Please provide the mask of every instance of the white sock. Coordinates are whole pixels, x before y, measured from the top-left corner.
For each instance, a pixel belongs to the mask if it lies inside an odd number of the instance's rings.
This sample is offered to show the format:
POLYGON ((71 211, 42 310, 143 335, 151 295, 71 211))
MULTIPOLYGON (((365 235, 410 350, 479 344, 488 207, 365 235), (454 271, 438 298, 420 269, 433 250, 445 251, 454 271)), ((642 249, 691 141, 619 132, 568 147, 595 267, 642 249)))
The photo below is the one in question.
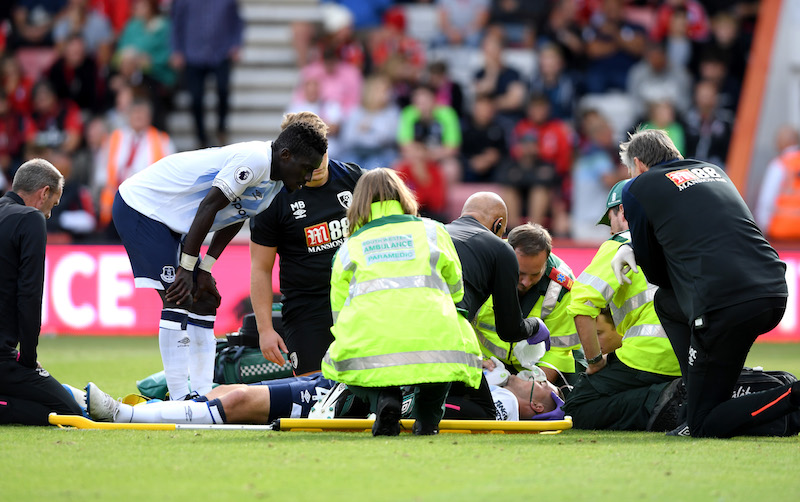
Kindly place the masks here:
POLYGON ((129 423, 173 423, 186 424, 190 423, 205 424, 218 424, 223 423, 218 401, 214 400, 210 402, 199 402, 191 401, 165 401, 141 404, 134 406, 120 404, 119 411, 114 421, 129 423))
POLYGON ((159 345, 169 393, 172 400, 182 400, 189 392, 188 378, 189 374, 188 370, 190 349, 190 339, 187 333, 186 326, 187 311, 180 309, 163 309, 159 327, 159 345))
POLYGON ((187 332, 191 341, 189 353, 189 376, 191 383, 191 389, 200 395, 204 395, 212 389, 216 349, 216 341, 213 330, 215 315, 203 316, 191 313, 188 320, 187 332))

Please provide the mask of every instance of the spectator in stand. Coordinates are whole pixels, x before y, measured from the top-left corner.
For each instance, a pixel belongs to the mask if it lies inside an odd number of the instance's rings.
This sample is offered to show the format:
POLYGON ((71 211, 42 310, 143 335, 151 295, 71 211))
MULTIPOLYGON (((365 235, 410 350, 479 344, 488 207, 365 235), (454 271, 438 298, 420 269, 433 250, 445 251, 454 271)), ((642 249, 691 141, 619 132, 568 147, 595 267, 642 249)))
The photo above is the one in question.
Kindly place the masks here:
POLYGON ((492 0, 489 12, 489 23, 494 31, 502 34, 509 46, 518 47, 534 47, 535 35, 540 29, 549 7, 548 2, 536 2, 528 0, 492 0))
POLYGON ((572 172, 572 185, 571 238, 581 241, 601 242, 609 237, 607 228, 597 225, 597 206, 602 207, 605 203, 608 190, 617 182, 628 176, 625 169, 621 169, 613 129, 606 118, 596 110, 587 110, 582 114, 580 122, 581 142, 572 172))
POLYGON ((152 105, 146 100, 140 98, 134 100, 130 108, 127 126, 113 130, 108 138, 107 151, 107 165, 94 172, 93 186, 102 188, 99 196, 98 229, 104 231, 107 238, 119 240, 114 224, 109 226, 114 198, 121 183, 130 177, 168 155, 175 153, 176 149, 168 134, 159 130, 152 125, 152 105))
POLYGON ((84 132, 84 147, 79 149, 73 156, 73 165, 72 176, 82 184, 88 186, 92 195, 92 199, 97 207, 96 202, 103 187, 94 186, 95 173, 99 170, 106 170, 107 164, 107 140, 110 133, 108 123, 103 116, 97 115, 87 120, 84 132))
POLYGON ((394 167, 409 189, 414 193, 419 204, 421 215, 444 223, 447 218, 446 212, 447 200, 447 182, 440 166, 433 158, 426 144, 420 141, 414 141, 404 146, 402 157, 394 167))
POLYGON ((396 140, 399 118, 399 110, 392 100, 390 79, 384 75, 378 74, 370 77, 365 82, 361 105, 353 110, 351 114, 344 120, 341 138, 341 145, 343 156, 365 169, 391 166, 397 157, 396 146, 396 140))
POLYGON ((699 75, 700 57, 711 52, 721 55, 723 59, 729 62, 729 71, 732 77, 740 81, 744 78, 750 46, 749 41, 741 32, 738 18, 731 11, 721 10, 714 15, 711 22, 711 36, 708 41, 697 43, 694 49, 691 67, 695 74, 699 75))
POLYGON ((331 157, 340 158, 340 148, 339 135, 343 118, 343 114, 341 104, 335 101, 327 101, 323 99, 320 91, 321 83, 317 78, 311 78, 301 83, 302 93, 299 97, 294 95, 285 113, 290 114, 304 111, 311 112, 319 116, 325 123, 328 127, 328 152, 331 157))
POLYGON ((357 31, 362 32, 374 29, 381 25, 383 15, 395 2, 392 0, 322 0, 325 2, 335 3, 345 7, 352 13, 354 26, 357 31))
POLYGON ((332 48, 328 47, 324 49, 321 61, 313 62, 300 71, 300 84, 295 90, 292 97, 292 101, 302 101, 304 92, 303 83, 313 80, 319 82, 319 96, 322 101, 328 103, 336 103, 340 108, 342 117, 346 117, 359 103, 361 98, 362 78, 361 74, 355 66, 340 60, 336 52, 332 48))
POLYGON ((184 72, 184 80, 192 99, 191 109, 195 125, 195 132, 198 143, 204 146, 209 144, 205 126, 205 112, 203 104, 205 92, 205 83, 208 76, 213 74, 216 82, 217 102, 217 142, 225 146, 228 142, 227 118, 229 109, 230 77, 233 64, 239 61, 243 38, 244 24, 239 12, 237 0, 172 0, 172 52, 171 61, 174 67, 184 72))
POLYGON ((712 163, 724 168, 731 137, 734 117, 731 112, 718 106, 719 96, 716 84, 710 81, 701 81, 695 85, 694 96, 694 105, 687 114, 685 119, 686 147, 685 157, 712 163))
POLYGON ((72 176, 72 157, 62 150, 46 148, 34 148, 30 152, 33 158, 50 158, 52 163, 64 177, 65 181, 61 198, 59 204, 52 209, 51 216, 47 221, 48 242, 53 243, 69 243, 88 238, 95 228, 96 220, 91 195, 89 189, 72 176))
MULTIPOLYGON (((128 123, 128 115, 136 93, 141 98, 147 99, 152 105, 153 101, 149 98, 149 94, 141 91, 135 92, 133 87, 123 82, 118 89, 114 98, 114 106, 106 113, 104 117, 108 124, 108 126, 111 130, 126 126, 128 123)), ((153 123, 156 124, 155 118, 153 123)))
POLYGON ((782 125, 778 130, 775 138, 778 155, 770 163, 765 171, 754 213, 755 221, 769 239, 800 241, 800 190, 800 134, 796 128, 789 125, 782 125))
POLYGON ((11 32, 7 40, 8 49, 14 50, 20 47, 51 47, 53 43, 52 32, 54 24, 59 14, 66 7, 67 0, 17 0, 12 12, 11 27, 11 32))
POLYGON ((538 35, 538 45, 543 46, 548 43, 558 45, 566 67, 572 71, 581 70, 585 67, 585 45, 582 35, 582 26, 577 20, 576 0, 556 0, 553 5, 548 17, 548 21, 544 25, 538 35))
POLYGON ((570 175, 573 161, 574 135, 569 125, 565 122, 552 116, 550 102, 546 95, 540 94, 533 94, 528 101, 526 117, 519 121, 515 127, 513 133, 515 137, 523 137, 529 131, 535 131, 538 138, 537 156, 543 162, 555 168, 555 177, 553 189, 549 191, 551 205, 545 206, 536 201, 536 215, 539 220, 534 222, 540 223, 544 220, 544 216, 540 216, 544 207, 545 214, 549 206, 551 216, 550 227, 555 235, 564 236, 569 233, 569 199, 571 192, 571 180, 570 175))
POLYGON ((4 90, 0 88, 0 191, 5 187, 10 187, 13 176, 17 168, 21 165, 22 161, 23 146, 25 142, 24 129, 24 117, 12 108, 9 100, 4 90))
POLYGON ((741 88, 740 81, 730 74, 728 60, 726 54, 719 49, 709 47, 701 56, 699 62, 699 80, 705 80, 710 81, 716 84, 719 95, 718 107, 731 111, 734 116, 738 105, 741 88))
POLYGON ((90 5, 93 9, 102 14, 108 19, 111 24, 114 34, 116 35, 120 34, 131 15, 132 7, 132 0, 90 0, 90 5))
POLYGON ((434 45, 464 46, 474 48, 479 46, 483 31, 487 24, 489 17, 490 0, 436 0, 437 15, 440 33, 434 40, 434 45))
POLYGON ((108 101, 114 105, 114 109, 110 113, 109 119, 114 127, 125 120, 127 107, 131 103, 133 95, 144 96, 152 103, 154 111, 154 125, 163 130, 166 125, 166 111, 164 106, 160 106, 165 99, 163 87, 151 77, 144 73, 140 65, 141 58, 135 49, 130 48, 117 52, 117 71, 109 78, 109 94, 108 101))
POLYGON ((406 19, 402 7, 393 7, 384 14, 383 24, 370 35, 369 50, 374 70, 388 74, 393 82, 394 92, 398 101, 398 105, 402 107, 408 104, 411 92, 414 87, 420 80, 425 67, 426 59, 425 48, 415 39, 406 34, 406 19))
POLYGON ((428 85, 422 84, 415 88, 412 95, 412 103, 402 110, 398 126, 397 141, 403 157, 408 158, 415 155, 404 152, 405 148, 415 142, 423 142, 430 159, 441 166, 448 184, 457 181, 460 177, 461 171, 458 159, 459 149, 462 143, 461 130, 457 115, 451 107, 447 106, 435 105, 435 89, 428 85))
POLYGON ((665 0, 658 8, 656 12, 656 20, 651 31, 651 37, 657 41, 662 41, 669 31, 670 21, 673 11, 678 10, 685 10, 688 22, 688 29, 687 34, 694 42, 701 42, 708 39, 710 32, 710 25, 708 17, 705 10, 700 2, 696 0, 665 0))
POLYGON ((559 46, 552 43, 546 43, 540 47, 538 57, 538 71, 532 80, 530 88, 532 93, 538 93, 546 95, 549 99, 552 107, 552 115, 556 118, 564 120, 572 120, 576 101, 577 88, 572 77, 566 70, 559 46))
POLYGON ((682 67, 688 67, 695 54, 695 48, 694 43, 689 36, 689 22, 686 9, 682 8, 677 8, 672 11, 670 18, 668 31, 663 41, 668 60, 674 65, 682 67))
POLYGON ((506 151, 506 138, 505 130, 497 121, 494 101, 491 97, 484 95, 478 95, 474 101, 471 115, 465 122, 462 133, 461 156, 461 164, 463 168, 462 182, 495 182, 506 151))
POLYGON ((511 158, 501 166, 496 179, 499 183, 503 184, 506 188, 503 198, 508 208, 508 227, 512 228, 527 221, 538 223, 544 222, 547 216, 554 193, 560 183, 554 166, 543 161, 540 156, 540 140, 538 131, 532 128, 517 131, 513 134, 511 142, 511 158))
MULTIPOLYGON (((70 154, 74 153, 79 147, 82 141, 82 122, 80 110, 76 104, 70 100, 59 100, 50 82, 46 80, 41 80, 33 87, 33 106, 32 111, 26 123, 25 135, 27 148, 48 148, 70 154)), ((32 158, 29 154, 25 156, 32 158)))
POLYGON ((684 152, 686 147, 685 134, 683 126, 677 119, 677 115, 674 105, 668 100, 651 102, 648 106, 648 114, 645 121, 641 125, 640 129, 660 129, 665 131, 680 152, 684 152))
POLYGON ((637 112, 640 116, 647 113, 647 107, 649 103, 660 101, 668 101, 674 104, 681 113, 686 113, 691 105, 691 96, 692 82, 691 77, 685 67, 673 65, 667 58, 663 45, 652 41, 647 46, 644 58, 633 66, 628 74, 627 89, 630 96, 636 100, 637 112))
POLYGON ((18 60, 14 56, 9 54, 3 57, 0 66, 0 83, 2 88, 5 92, 8 99, 10 108, 18 113, 25 115, 30 113, 32 106, 32 89, 34 83, 31 78, 25 75, 18 60))
POLYGON ((165 93, 169 94, 176 83, 176 72, 170 65, 170 39, 172 30, 170 20, 162 14, 159 8, 159 0, 133 0, 133 16, 126 24, 117 44, 118 51, 135 50, 139 60, 139 66, 144 73, 150 76, 162 86, 165 93))
POLYGON ((66 8, 53 28, 53 37, 58 49, 62 51, 70 36, 76 34, 82 37, 87 53, 94 57, 100 67, 104 67, 110 62, 114 40, 114 34, 111 24, 105 15, 90 6, 90 0, 69 0, 66 8))
POLYGON ((83 110, 95 112, 99 112, 103 110, 107 101, 104 97, 106 88, 105 83, 101 79, 99 70, 94 58, 87 53, 83 37, 76 33, 67 37, 64 42, 62 55, 56 60, 47 73, 47 78, 52 84, 57 96, 62 100, 67 99, 71 100, 83 110))
POLYGON ((523 110, 527 89, 520 72, 515 69, 505 65, 502 55, 504 44, 502 36, 495 33, 487 33, 482 42, 483 61, 484 67, 475 73, 473 81, 475 94, 485 94, 493 97, 499 114, 503 120, 516 122, 523 114, 523 110))
POLYGON ((643 56, 646 40, 646 32, 641 26, 627 21, 624 16, 623 0, 604 0, 600 11, 592 18, 592 22, 584 31, 584 39, 586 43, 587 64, 585 78, 585 85, 587 93, 604 93, 613 89, 626 90, 628 70, 643 56))
POLYGON ((319 49, 312 56, 314 60, 320 59, 325 47, 332 49, 340 60, 353 65, 363 72, 367 70, 366 50, 363 42, 356 37, 353 15, 349 9, 338 4, 325 3, 320 6, 322 19, 322 30, 318 44, 319 49))
POLYGON ((443 61, 437 61, 432 63, 428 67, 428 83, 436 89, 436 103, 440 105, 444 105, 452 107, 461 118, 464 113, 464 96, 461 86, 450 78, 447 64, 443 61))

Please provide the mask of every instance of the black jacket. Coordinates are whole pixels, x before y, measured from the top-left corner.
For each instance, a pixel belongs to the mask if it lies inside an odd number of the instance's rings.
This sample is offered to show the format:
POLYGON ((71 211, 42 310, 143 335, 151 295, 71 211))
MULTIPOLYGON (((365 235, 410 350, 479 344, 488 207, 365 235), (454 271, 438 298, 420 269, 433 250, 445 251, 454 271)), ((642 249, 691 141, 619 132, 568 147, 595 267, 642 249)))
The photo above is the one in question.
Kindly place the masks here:
POLYGON ((462 216, 446 226, 461 261, 464 286, 464 297, 457 306, 468 311, 468 319, 472 321, 489 296, 493 297, 497 334, 504 341, 519 341, 534 335, 538 330, 538 323, 534 318, 528 319, 523 317, 518 298, 517 287, 519 276, 519 268, 515 253, 509 244, 493 234, 472 216, 462 216))
POLYGON ((19 343, 19 363, 27 367, 35 368, 37 356, 36 351, 41 324, 41 317, 44 275, 44 263, 46 243, 46 233, 45 218, 42 212, 34 208, 26 206, 21 198, 13 192, 8 192, 0 201, 0 320, 0 360, 16 359, 17 355, 16 347, 19 343))
POLYGON ((734 185, 722 169, 714 165, 695 160, 675 160, 654 166, 628 183, 622 191, 622 204, 630 227, 633 247, 637 262, 650 282, 660 287, 673 289, 685 316, 692 321, 707 312, 761 298, 788 297, 785 275, 786 266, 755 224, 750 211, 734 185))

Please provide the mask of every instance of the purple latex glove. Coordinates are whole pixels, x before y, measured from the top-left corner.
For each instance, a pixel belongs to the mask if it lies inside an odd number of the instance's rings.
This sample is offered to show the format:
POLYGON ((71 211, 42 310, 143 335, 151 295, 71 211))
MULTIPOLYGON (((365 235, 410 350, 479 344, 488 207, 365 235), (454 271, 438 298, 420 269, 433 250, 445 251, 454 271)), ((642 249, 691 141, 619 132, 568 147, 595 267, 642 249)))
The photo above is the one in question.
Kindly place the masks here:
POLYGON ((527 344, 534 345, 541 342, 545 342, 545 348, 549 351, 551 346, 550 337, 550 332, 544 322, 541 318, 536 317, 535 319, 538 321, 538 331, 532 336, 527 339, 527 344))
POLYGON ((565 412, 561 409, 565 402, 554 392, 550 392, 555 402, 556 406, 554 410, 548 412, 535 415, 532 419, 535 420, 563 420, 565 416, 565 412))

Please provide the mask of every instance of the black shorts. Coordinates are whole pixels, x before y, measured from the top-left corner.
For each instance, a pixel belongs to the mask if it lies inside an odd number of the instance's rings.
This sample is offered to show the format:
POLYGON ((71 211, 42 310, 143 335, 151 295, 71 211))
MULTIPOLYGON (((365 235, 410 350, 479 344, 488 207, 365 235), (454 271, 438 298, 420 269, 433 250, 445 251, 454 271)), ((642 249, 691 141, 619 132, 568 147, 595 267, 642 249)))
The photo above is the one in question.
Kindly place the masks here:
POLYGON ((66 391, 62 385, 45 370, 37 370, 26 367, 13 360, 0 361, 0 424, 48 425, 48 415, 54 412, 59 414, 74 415, 82 415, 81 410, 74 398, 66 391))
POLYGON ((322 359, 333 339, 330 329, 333 323, 329 302, 316 302, 299 305, 284 305, 282 316, 284 334, 283 338, 289 352, 289 356, 296 374, 300 375, 320 370, 322 359))

